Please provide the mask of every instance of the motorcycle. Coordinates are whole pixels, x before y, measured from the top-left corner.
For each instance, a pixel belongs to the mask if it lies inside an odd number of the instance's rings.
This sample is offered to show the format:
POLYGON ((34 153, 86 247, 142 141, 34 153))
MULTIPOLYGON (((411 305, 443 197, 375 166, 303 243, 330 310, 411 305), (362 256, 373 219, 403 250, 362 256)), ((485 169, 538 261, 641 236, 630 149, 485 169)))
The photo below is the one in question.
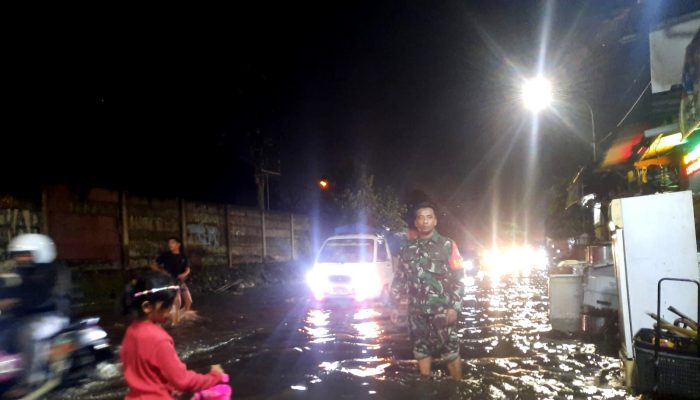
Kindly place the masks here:
MULTIPOLYGON (((60 386, 94 374, 99 364, 113 359, 114 355, 105 331, 98 325, 99 318, 88 318, 69 324, 68 319, 59 315, 35 320, 31 328, 48 333, 35 341, 37 351, 45 352, 38 358, 44 365, 35 366, 34 372, 41 372, 41 381, 30 388, 21 388, 19 384, 29 366, 24 365, 24 356, 20 353, 13 354, 0 351, 0 398, 18 398, 30 400, 42 398, 51 391, 60 386)), ((14 337, 13 329, 18 326, 26 326, 26 321, 1 314, 0 319, 0 335, 14 337)), ((16 287, 21 281, 16 274, 0 274, 0 288, 16 287)))

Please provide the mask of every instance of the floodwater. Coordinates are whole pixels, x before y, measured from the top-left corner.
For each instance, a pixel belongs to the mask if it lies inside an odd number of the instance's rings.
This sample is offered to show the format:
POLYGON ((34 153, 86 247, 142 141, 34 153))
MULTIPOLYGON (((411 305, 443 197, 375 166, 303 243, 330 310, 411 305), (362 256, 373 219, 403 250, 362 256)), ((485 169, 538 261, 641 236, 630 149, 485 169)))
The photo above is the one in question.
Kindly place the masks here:
MULTIPOLYGON (((420 380, 405 327, 396 327, 389 321, 387 309, 377 304, 332 303, 319 304, 311 300, 304 286, 292 285, 281 288, 254 288, 242 295, 220 294, 195 297, 195 305, 202 319, 170 330, 181 358, 192 368, 199 371, 208 371, 208 365, 218 363, 230 374, 235 398, 244 399, 633 399, 624 390, 614 343, 595 343, 552 331, 548 319, 547 276, 539 270, 526 277, 465 278, 468 292, 460 323, 464 379, 458 382, 448 380, 445 365, 437 363, 432 380, 420 380)), ((53 399, 109 399, 124 398, 126 388, 118 368, 114 366, 111 378, 93 381, 54 393, 53 399)), ((109 323, 108 328, 117 346, 125 327, 109 323)))

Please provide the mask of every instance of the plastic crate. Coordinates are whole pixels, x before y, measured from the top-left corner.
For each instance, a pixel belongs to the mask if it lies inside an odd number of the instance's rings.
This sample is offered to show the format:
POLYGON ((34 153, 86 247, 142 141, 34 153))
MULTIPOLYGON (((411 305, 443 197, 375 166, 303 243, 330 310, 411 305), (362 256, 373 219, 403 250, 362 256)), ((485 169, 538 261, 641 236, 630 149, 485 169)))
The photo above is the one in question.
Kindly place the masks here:
MULTIPOLYGON (((675 399, 680 398, 700 399, 700 336, 694 339, 682 337, 662 331, 659 323, 654 330, 648 329, 642 329, 635 336, 635 348, 636 380, 637 391, 641 393, 652 393, 665 397, 669 396, 675 399), (662 338, 672 343, 673 347, 661 347, 662 338)), ((662 278, 657 284, 657 310, 656 315, 661 316, 661 305, 662 285, 664 281, 691 283, 697 287, 698 291, 698 316, 700 316, 700 282, 694 280, 674 278, 662 278)))
MULTIPOLYGON (((663 395, 696 399, 700 399, 700 357, 689 353, 669 350, 664 349, 658 353, 658 385, 656 389, 658 394, 663 395)), ((635 344, 636 360, 636 390, 640 393, 653 393, 655 384, 654 355, 654 349, 652 345, 635 344)))

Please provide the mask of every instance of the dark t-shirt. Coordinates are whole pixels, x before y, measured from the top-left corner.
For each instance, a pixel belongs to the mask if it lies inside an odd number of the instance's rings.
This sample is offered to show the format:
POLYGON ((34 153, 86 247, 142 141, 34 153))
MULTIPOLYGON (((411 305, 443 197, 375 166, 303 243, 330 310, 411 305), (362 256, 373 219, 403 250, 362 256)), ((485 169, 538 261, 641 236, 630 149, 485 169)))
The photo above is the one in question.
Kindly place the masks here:
POLYGON ((166 251, 159 256, 156 260, 156 263, 161 266, 176 280, 179 275, 185 272, 188 266, 188 258, 181 253, 175 254, 169 251, 166 251))
POLYGON ((52 311, 56 311, 56 297, 53 293, 56 291, 57 269, 55 265, 51 264, 37 264, 37 265, 21 267, 16 268, 16 272, 21 278, 21 286, 6 288, 1 292, 3 297, 15 298, 19 300, 18 304, 14 306, 11 310, 14 315, 18 317, 35 313, 52 311))

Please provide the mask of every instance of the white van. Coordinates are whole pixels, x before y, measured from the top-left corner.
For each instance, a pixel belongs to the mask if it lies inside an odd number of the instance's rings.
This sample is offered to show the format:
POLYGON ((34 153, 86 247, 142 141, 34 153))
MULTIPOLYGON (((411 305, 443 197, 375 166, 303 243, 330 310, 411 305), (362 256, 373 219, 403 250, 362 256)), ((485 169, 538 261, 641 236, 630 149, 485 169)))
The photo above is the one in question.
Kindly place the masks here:
POLYGON ((317 255, 314 266, 307 275, 307 282, 314 296, 318 300, 337 297, 350 298, 360 301, 379 298, 387 294, 394 275, 390 250, 386 240, 381 236, 374 234, 350 234, 330 237, 323 244, 317 255))

